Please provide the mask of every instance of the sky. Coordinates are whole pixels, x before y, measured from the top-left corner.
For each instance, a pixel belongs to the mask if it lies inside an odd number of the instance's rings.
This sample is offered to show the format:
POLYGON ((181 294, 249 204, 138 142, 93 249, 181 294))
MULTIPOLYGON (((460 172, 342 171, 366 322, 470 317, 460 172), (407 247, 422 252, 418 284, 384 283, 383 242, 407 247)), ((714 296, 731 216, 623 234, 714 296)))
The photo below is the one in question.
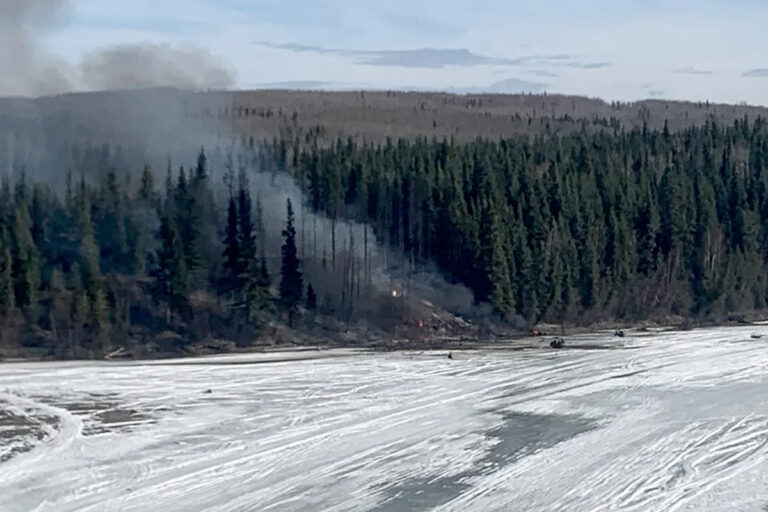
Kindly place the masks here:
POLYGON ((655 98, 768 105, 768 0, 263 0, 74 0, 53 30, 46 34, 44 45, 59 58, 77 63, 99 47, 134 43, 191 44, 207 49, 233 72, 235 88, 410 89, 462 92, 540 92, 572 94, 626 101, 655 98))

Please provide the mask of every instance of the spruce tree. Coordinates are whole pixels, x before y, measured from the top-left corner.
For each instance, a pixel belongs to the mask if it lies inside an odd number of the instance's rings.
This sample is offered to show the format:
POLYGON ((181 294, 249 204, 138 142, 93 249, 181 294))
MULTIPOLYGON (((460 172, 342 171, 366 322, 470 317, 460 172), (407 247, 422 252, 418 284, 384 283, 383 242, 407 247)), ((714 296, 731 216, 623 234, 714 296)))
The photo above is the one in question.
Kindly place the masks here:
POLYGON ((77 222, 79 242, 78 252, 79 266, 81 273, 81 281, 90 305, 90 323, 96 336, 101 348, 106 341, 109 330, 109 313, 100 265, 100 252, 98 243, 94 235, 94 229, 91 217, 90 193, 84 183, 82 182, 76 199, 77 209, 77 222))
POLYGON ((225 229, 224 250, 222 254, 224 259, 223 263, 223 267, 225 274, 223 292, 229 294, 236 292, 238 288, 240 253, 238 230, 239 226, 238 221, 237 206, 234 198, 230 196, 227 213, 227 224, 225 229))
POLYGON ((162 219, 158 236, 160 245, 156 254, 157 266, 154 272, 155 282, 154 290, 156 299, 166 307, 166 323, 172 323, 172 312, 185 314, 188 308, 187 281, 185 262, 181 240, 173 219, 166 215, 162 219))
POLYGON ((4 224, 0 221, 0 313, 5 314, 12 310, 15 306, 13 271, 13 260, 11 250, 11 243, 10 236, 7 229, 4 224))
POLYGON ((307 310, 314 311, 317 307, 317 298, 313 287, 310 282, 307 287, 306 306, 307 310))
POLYGON ((258 270, 257 259, 256 236, 254 229, 250 196, 245 186, 241 185, 238 192, 237 209, 238 230, 237 231, 238 237, 237 270, 242 286, 247 286, 247 284, 256 280, 258 270))
POLYGON ((144 202, 150 204, 154 204, 156 192, 155 191, 154 176, 149 166, 145 166, 141 176, 141 183, 139 191, 139 199, 144 202))
POLYGON ((38 291, 40 283, 39 260, 39 254, 31 233, 31 223, 26 205, 23 201, 15 207, 14 222, 14 227, 12 239, 12 250, 15 304, 26 311, 31 312, 36 308, 38 299, 38 291))
POLYGON ((289 322, 291 323, 298 307, 302 300, 303 294, 303 278, 300 268, 300 264, 297 253, 296 240, 296 233, 294 225, 294 213, 290 199, 287 199, 287 214, 285 227, 282 233, 283 237, 281 273, 280 292, 281 303, 289 311, 289 322))

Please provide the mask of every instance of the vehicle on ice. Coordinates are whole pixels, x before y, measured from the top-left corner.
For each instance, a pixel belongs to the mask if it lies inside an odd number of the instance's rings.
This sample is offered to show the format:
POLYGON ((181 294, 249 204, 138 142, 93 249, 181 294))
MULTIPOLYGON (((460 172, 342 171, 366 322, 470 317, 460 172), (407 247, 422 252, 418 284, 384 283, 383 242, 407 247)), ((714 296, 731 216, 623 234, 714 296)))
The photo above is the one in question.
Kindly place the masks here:
POLYGON ((555 338, 550 341, 550 347, 553 348, 558 349, 562 348, 565 344, 565 341, 561 338, 557 337, 559 338, 555 338))

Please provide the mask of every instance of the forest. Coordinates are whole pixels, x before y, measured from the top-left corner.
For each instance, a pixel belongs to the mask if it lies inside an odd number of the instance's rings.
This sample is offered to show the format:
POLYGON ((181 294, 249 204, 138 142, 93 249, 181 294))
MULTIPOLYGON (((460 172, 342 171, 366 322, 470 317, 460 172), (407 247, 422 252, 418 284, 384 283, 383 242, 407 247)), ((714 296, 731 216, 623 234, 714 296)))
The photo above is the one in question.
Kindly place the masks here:
POLYGON ((127 344, 153 350, 173 350, 201 340, 224 339, 247 347, 275 321, 294 329, 306 329, 309 318, 334 317, 350 324, 380 318, 381 286, 374 286, 370 247, 381 245, 400 265, 400 277, 430 270, 450 285, 469 289, 475 306, 499 325, 570 324, 667 318, 720 318, 729 314, 764 310, 768 299, 768 122, 744 118, 725 125, 714 120, 681 130, 617 127, 558 135, 519 135, 463 141, 418 137, 364 143, 348 137, 324 144, 288 133, 268 139, 243 138, 236 148, 202 150, 189 170, 169 164, 163 175, 147 167, 122 171, 112 165, 119 150, 101 146, 86 150, 83 167, 69 171, 62 191, 43 180, 28 183, 23 172, 4 177, 0 189, 0 347, 22 346, 56 357, 101 357, 127 344), (261 200, 275 191, 259 187, 256 174, 289 176, 304 194, 265 213, 261 200), (329 227, 318 244, 317 219, 329 227), (365 228, 356 241, 351 225, 365 228))
POLYGON ((448 140, 397 140, 378 145, 342 140, 327 148, 306 147, 281 141, 273 144, 273 159, 302 185, 312 206, 330 217, 348 216, 371 224, 377 237, 408 255, 412 262, 434 261, 447 276, 470 287, 477 301, 490 303, 500 318, 519 315, 530 322, 587 323, 608 319, 640 320, 672 314, 684 317, 707 317, 764 309, 767 299, 766 262, 768 247, 768 126, 762 117, 750 122, 746 117, 724 127, 714 121, 672 133, 666 125, 657 131, 645 127, 546 137, 521 137, 456 144, 448 140))
MULTIPOLYGON (((146 166, 136 187, 130 187, 130 174, 124 182, 114 169, 106 169, 94 183, 68 173, 65 193, 57 194, 45 183, 28 184, 23 174, 14 184, 6 177, 0 189, 0 302, 2 313, 4 346, 18 341, 30 348, 42 348, 55 357, 101 357, 137 336, 146 342, 166 338, 166 352, 201 339, 220 336, 240 342, 252 339, 270 308, 280 308, 292 317, 300 303, 311 311, 317 303, 310 285, 305 289, 296 250, 294 220, 290 199, 286 204, 282 266, 277 281, 279 293, 271 297, 272 278, 268 273, 264 252, 256 245, 263 232, 260 207, 252 201, 244 171, 229 176, 228 198, 224 205, 216 205, 204 151, 200 152, 196 165, 187 172, 182 166, 175 174, 169 168, 164 185, 158 187, 153 172, 146 166)), ((104 147, 93 151, 109 161, 104 147)))

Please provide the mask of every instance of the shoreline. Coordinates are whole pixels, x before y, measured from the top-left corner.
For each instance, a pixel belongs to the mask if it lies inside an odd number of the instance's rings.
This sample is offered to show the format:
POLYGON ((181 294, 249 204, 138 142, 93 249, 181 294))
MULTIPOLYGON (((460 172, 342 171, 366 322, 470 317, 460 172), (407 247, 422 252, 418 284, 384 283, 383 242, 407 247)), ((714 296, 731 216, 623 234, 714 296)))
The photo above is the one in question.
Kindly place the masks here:
MULTIPOLYGON (((60 359, 41 357, 9 357, 0 359, 0 368, 4 363, 9 365, 48 362, 123 365, 148 364, 167 365, 194 365, 201 364, 218 365, 276 363, 392 352, 458 352, 472 350, 499 350, 516 351, 550 349, 549 341, 555 337, 583 336, 591 334, 611 336, 614 329, 623 329, 629 337, 648 334, 672 333, 714 328, 730 328, 768 325, 768 320, 761 319, 752 321, 700 322, 695 325, 653 324, 643 322, 630 326, 622 324, 564 328, 565 334, 561 334, 560 326, 542 325, 550 329, 537 336, 526 333, 511 333, 507 336, 493 335, 486 337, 472 337, 436 339, 425 341, 403 340, 392 340, 373 343, 324 342, 313 344, 292 344, 256 345, 252 347, 230 351, 199 353, 157 353, 142 357, 60 359)), ((578 349, 611 349, 616 347, 604 344, 580 345, 578 349)), ((566 344, 565 349, 575 348, 566 344)))

